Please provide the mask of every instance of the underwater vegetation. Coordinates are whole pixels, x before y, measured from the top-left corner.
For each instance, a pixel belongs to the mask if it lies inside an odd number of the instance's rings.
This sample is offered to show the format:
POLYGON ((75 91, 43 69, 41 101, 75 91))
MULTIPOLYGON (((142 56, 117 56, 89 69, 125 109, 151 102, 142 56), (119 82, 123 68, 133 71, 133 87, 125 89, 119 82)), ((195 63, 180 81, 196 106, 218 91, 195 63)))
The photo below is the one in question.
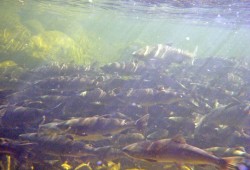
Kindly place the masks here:
POLYGON ((31 35, 28 29, 22 25, 17 14, 4 10, 0 12, 5 14, 1 16, 0 33, 0 50, 1 60, 6 59, 10 59, 15 56, 18 56, 24 52, 30 39, 31 35))
POLYGON ((88 45, 86 41, 81 41, 81 40, 77 43, 71 38, 65 34, 61 32, 57 31, 46 31, 44 32, 39 34, 31 37, 26 53, 31 55, 32 57, 44 60, 45 61, 56 61, 58 60, 62 62, 70 62, 68 61, 76 62, 79 64, 84 64, 88 63, 87 60, 89 60, 86 55, 88 49, 88 45))
POLYGON ((110 48, 105 42, 101 41, 94 35, 87 32, 82 29, 75 30, 74 34, 72 33, 69 35, 61 31, 44 27, 42 23, 37 20, 33 19, 24 20, 19 17, 16 13, 17 12, 4 10, 1 11, 1 15, 0 24, 0 51, 1 61, 7 60, 11 60, 21 65, 25 65, 27 67, 34 67, 39 65, 42 63, 48 63, 52 61, 57 61, 66 63, 69 62, 74 63, 80 65, 87 65, 94 62, 105 63, 117 60, 120 56, 109 53, 107 58, 103 53, 103 49, 107 49, 110 48))
POLYGON ((10 59, 15 61, 22 65, 32 66, 37 65, 43 62, 54 61, 58 60, 64 62, 74 62, 80 64, 84 64, 89 63, 90 59, 88 58, 87 53, 89 46, 88 41, 81 39, 77 42, 65 34, 61 32, 57 31, 45 31, 33 36, 29 30, 19 22, 15 23, 15 19, 11 25, 16 25, 12 28, 8 27, 1 28, 0 33, 0 50, 1 60, 6 59, 6 60, 10 59))
POLYGON ((25 27, 29 30, 32 35, 36 35, 44 32, 45 30, 45 29, 42 24, 42 23, 35 19, 29 19, 31 20, 26 20, 22 22, 25 27))

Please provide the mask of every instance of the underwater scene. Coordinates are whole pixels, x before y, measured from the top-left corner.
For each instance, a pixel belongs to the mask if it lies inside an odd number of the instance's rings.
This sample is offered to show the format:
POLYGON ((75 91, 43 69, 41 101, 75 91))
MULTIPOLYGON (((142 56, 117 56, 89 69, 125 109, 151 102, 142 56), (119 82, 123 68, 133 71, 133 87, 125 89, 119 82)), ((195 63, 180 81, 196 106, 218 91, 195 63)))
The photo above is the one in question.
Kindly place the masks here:
POLYGON ((250 170, 250 1, 246 0, 70 0, 0 0, 0 170, 250 170))

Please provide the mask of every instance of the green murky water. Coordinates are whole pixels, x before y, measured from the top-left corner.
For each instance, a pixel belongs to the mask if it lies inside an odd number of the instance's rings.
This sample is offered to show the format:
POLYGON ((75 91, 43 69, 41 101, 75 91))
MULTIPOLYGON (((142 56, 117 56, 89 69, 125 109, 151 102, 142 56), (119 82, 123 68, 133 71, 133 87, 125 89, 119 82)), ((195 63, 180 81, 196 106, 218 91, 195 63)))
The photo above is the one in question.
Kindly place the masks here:
MULTIPOLYGON (((250 41, 249 27, 247 23, 235 22, 239 20, 244 22, 244 15, 232 18, 225 11, 231 8, 216 9, 216 3, 213 8, 195 8, 169 7, 165 9, 163 5, 156 4, 142 5, 138 2, 122 2, 107 3, 110 1, 73 1, 69 3, 54 1, 1 1, 1 19, 0 36, 1 46, 0 50, 1 54, 1 61, 8 60, 14 60, 15 62, 27 65, 35 65, 40 62, 53 60, 66 61, 73 61, 79 64, 87 64, 97 61, 101 63, 105 63, 120 60, 128 60, 131 56, 131 52, 146 45, 150 45, 160 43, 172 43, 177 47, 191 51, 198 47, 197 56, 245 57, 250 55, 248 45, 250 41), (161 13, 164 9, 165 13, 161 13)), ((237 9, 232 14, 237 14, 237 9)), ((242 12, 239 7, 238 12, 242 12)))

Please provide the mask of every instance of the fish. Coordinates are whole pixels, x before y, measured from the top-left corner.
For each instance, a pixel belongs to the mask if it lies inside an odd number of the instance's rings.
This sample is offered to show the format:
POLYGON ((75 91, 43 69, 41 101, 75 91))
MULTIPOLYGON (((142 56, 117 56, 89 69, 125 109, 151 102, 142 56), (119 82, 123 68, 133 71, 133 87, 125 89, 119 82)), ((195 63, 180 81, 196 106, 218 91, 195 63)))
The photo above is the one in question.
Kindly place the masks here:
POLYGON ((103 103, 113 102, 114 100, 114 96, 111 94, 110 94, 99 88, 95 88, 94 90, 86 91, 81 92, 79 95, 82 101, 95 102, 99 101, 103 103))
POLYGON ((113 74, 114 72, 125 75, 128 74, 128 75, 131 74, 137 74, 141 72, 144 68, 140 63, 139 65, 139 62, 135 60, 127 62, 116 62, 107 64, 101 67, 102 70, 106 73, 113 74))
POLYGON ((85 91, 80 93, 80 96, 84 99, 88 101, 92 101, 101 100, 105 99, 105 98, 107 95, 107 93, 101 89, 100 88, 96 88, 96 89, 89 91, 85 91))
POLYGON ((0 138, 0 152, 1 158, 0 165, 0 169, 30 169, 30 159, 29 161, 30 156, 32 153, 32 149, 37 146, 37 144, 32 142, 20 141, 13 140, 6 138, 0 138), (2 163, 6 163, 7 167, 5 167, 1 166, 2 163), (2 159, 6 156, 7 160, 2 159))
POLYGON ((250 154, 245 151, 244 147, 237 147, 233 148, 223 147, 212 147, 210 148, 206 148, 205 150, 214 154, 218 156, 224 156, 222 157, 228 156, 226 157, 233 156, 240 156, 250 159, 250 154))
POLYGON ((151 162, 159 162, 170 163, 198 165, 211 165, 217 167, 222 170, 225 170, 229 168, 234 168, 234 165, 230 165, 231 159, 220 158, 213 155, 200 148, 187 144, 184 138, 180 135, 179 135, 171 139, 163 139, 155 141, 145 141, 132 144, 124 147, 122 150, 127 156, 138 159, 151 162))
POLYGON ((18 128, 6 127, 0 126, 0 133, 2 138, 17 139, 20 134, 25 133, 25 130, 28 130, 23 128, 18 128))
POLYGON ((151 106, 159 104, 172 104, 182 100, 182 94, 169 90, 161 89, 148 88, 134 89, 132 88, 125 92, 124 97, 125 99, 123 100, 132 103, 137 103, 143 106, 151 106))
POLYGON ((4 114, 1 118, 1 122, 3 126, 8 127, 13 127, 13 128, 17 127, 21 127, 34 126, 38 125, 42 122, 44 121, 46 115, 47 117, 48 113, 49 112, 42 109, 39 109, 33 108, 18 106, 19 107, 13 106, 8 106, 8 107, 3 110, 5 110, 4 114))
POLYGON ((249 129, 250 127, 250 105, 249 105, 242 103, 243 104, 235 103, 231 103, 231 104, 217 108, 213 110, 209 113, 203 117, 201 119, 197 124, 197 126, 195 130, 195 133, 199 133, 204 126, 223 125, 239 129, 249 129))
POLYGON ((59 123, 60 122, 62 122, 62 120, 55 120, 52 122, 48 123, 39 125, 38 132, 40 134, 47 135, 51 135, 58 134, 60 131, 59 127, 58 129, 57 126, 59 123))
POLYGON ((147 135, 146 139, 151 140, 157 140, 167 138, 169 134, 169 131, 165 129, 158 129, 158 130, 151 133, 147 135))
POLYGON ((153 59, 160 59, 167 62, 174 63, 181 63, 184 61, 191 61, 193 62, 195 56, 198 49, 198 47, 196 47, 193 53, 179 49, 169 45, 160 44, 156 44, 158 45, 148 46, 144 47, 138 50, 133 52, 132 55, 137 58, 142 60, 153 59))
POLYGON ((0 138, 0 154, 5 154, 13 156, 17 158, 23 156, 29 152, 27 151, 30 151, 32 147, 33 147, 37 144, 30 142, 21 142, 13 140, 6 138, 0 138))
POLYGON ((144 109, 144 111, 147 115, 149 112, 149 107, 160 104, 167 105, 168 105, 179 102, 183 100, 183 98, 182 94, 169 90, 165 90, 164 88, 160 89, 149 88, 145 88, 135 89, 132 88, 127 91, 119 94, 118 93, 119 98, 118 99, 122 102, 127 104, 131 103, 134 104, 138 104, 142 106, 144 109))
POLYGON ((36 151, 40 152, 44 152, 49 155, 58 156, 62 156, 79 157, 89 155, 93 155, 94 153, 94 149, 93 147, 89 145, 79 141, 75 141, 68 135, 46 135, 35 133, 25 133, 27 134, 23 134, 19 135, 19 139, 32 142, 32 143, 36 143, 38 144, 36 148, 34 148, 35 150, 36 151))
POLYGON ((103 139, 108 139, 112 137, 112 136, 120 133, 125 130, 133 128, 135 128, 140 131, 144 130, 147 125, 148 120, 149 118, 149 114, 147 114, 135 121, 127 121, 126 119, 112 118, 107 118, 100 116, 96 116, 84 118, 74 118, 54 124, 53 130, 55 129, 59 129, 61 134, 67 134, 72 135, 72 137, 76 140, 81 139, 79 140, 84 140, 95 141, 103 139))
POLYGON ((101 146, 103 147, 98 147, 94 149, 94 155, 91 155, 80 157, 80 161, 89 162, 93 163, 96 162, 100 161, 104 162, 107 161, 111 161, 119 159, 126 157, 125 153, 121 151, 121 149, 116 148, 112 146, 101 146))
POLYGON ((192 134, 195 129, 195 125, 192 118, 184 117, 175 116, 172 116, 164 118, 166 121, 167 126, 168 124, 169 130, 173 130, 175 133, 175 134, 180 132, 185 135, 189 136, 192 135, 192 134))
POLYGON ((11 105, 7 105, 5 108, 1 109, 0 110, 1 113, 4 113, 2 117, 1 118, 1 122, 3 126, 8 127, 16 128, 17 127, 22 128, 33 127, 31 126, 36 127, 42 124, 46 121, 50 120, 54 116, 53 113, 59 111, 63 105, 62 102, 54 107, 49 109, 41 109, 29 107, 17 106, 11 105))
POLYGON ((95 80, 85 76, 81 77, 80 76, 76 77, 68 76, 59 76, 57 77, 51 77, 41 80, 36 81, 32 86, 39 87, 37 88, 44 89, 77 89, 81 87, 86 87, 86 89, 87 89, 96 85, 96 81, 95 80))
POLYGON ((118 134, 118 136, 114 138, 116 138, 118 139, 115 139, 115 143, 117 143, 117 145, 122 146, 130 144, 141 141, 145 140, 145 138, 143 134, 139 133, 129 133, 125 134, 118 134))

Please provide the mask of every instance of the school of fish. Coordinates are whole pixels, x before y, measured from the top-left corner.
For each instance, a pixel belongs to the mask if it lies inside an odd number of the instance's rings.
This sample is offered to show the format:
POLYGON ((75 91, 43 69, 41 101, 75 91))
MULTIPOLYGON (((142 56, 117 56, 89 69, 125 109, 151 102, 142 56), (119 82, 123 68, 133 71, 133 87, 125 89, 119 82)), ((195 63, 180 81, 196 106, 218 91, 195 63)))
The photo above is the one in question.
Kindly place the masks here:
POLYGON ((197 57, 197 46, 192 53, 167 44, 158 44, 156 45, 149 45, 135 51, 131 55, 131 60, 111 63, 100 66, 96 64, 88 66, 80 66, 55 62, 32 69, 28 69, 17 65, 0 68, 0 169, 40 170, 45 169, 90 169, 137 170, 141 169, 150 170, 207 170, 230 170, 234 169, 245 170, 250 167, 250 61, 246 59, 239 60, 217 57, 197 57))

